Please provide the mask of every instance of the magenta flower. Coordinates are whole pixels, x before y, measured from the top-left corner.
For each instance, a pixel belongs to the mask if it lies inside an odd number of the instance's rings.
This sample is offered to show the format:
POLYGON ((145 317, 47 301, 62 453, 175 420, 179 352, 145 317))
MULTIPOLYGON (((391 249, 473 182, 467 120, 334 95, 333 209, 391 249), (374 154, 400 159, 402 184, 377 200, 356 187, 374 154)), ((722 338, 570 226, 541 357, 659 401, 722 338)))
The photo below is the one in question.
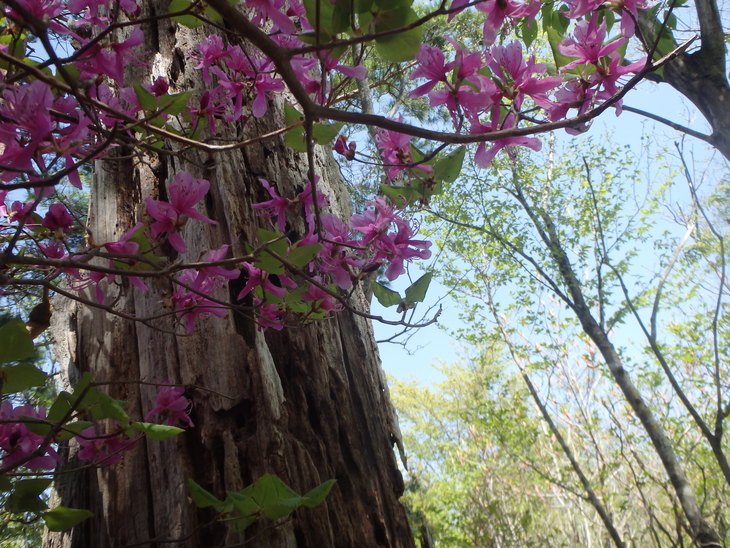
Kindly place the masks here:
POLYGON ((346 136, 341 134, 337 138, 332 150, 343 156, 348 160, 352 161, 355 157, 356 151, 356 143, 352 141, 348 144, 346 136))
POLYGON ((189 415, 189 411, 192 405, 189 399, 184 396, 185 388, 171 385, 159 387, 156 399, 156 406, 145 415, 145 421, 148 421, 156 415, 160 415, 165 421, 167 425, 171 426, 179 424, 186 424, 192 428, 194 425, 189 415))
MULTIPOLYGON (((280 299, 284 298, 287 292, 285 287, 275 285, 271 281, 268 272, 262 270, 247 262, 242 262, 241 266, 247 271, 248 277, 246 284, 237 296, 237 300, 241 300, 247 295, 259 287, 264 291, 280 299)), ((280 274, 276 277, 282 285, 291 288, 296 288, 297 284, 290 278, 284 274, 280 274)))
MULTIPOLYGON (((221 287, 225 286, 226 280, 238 278, 240 274, 239 269, 226 269, 221 266, 207 266, 198 269, 198 273, 192 285, 193 288, 198 290, 205 285, 209 285, 212 279, 212 283, 221 287)), ((226 244, 216 249, 208 251, 202 258, 201 261, 208 262, 216 262, 224 259, 228 253, 230 246, 226 244)))
POLYGON ((569 12, 562 12, 567 18, 576 19, 596 10, 604 3, 604 0, 565 0, 565 2, 569 8, 569 12))
POLYGON ((257 328, 260 332, 270 328, 279 331, 283 329, 283 312, 277 304, 265 304, 262 300, 255 298, 253 302, 257 312, 257 328))
POLYGON ((512 42, 506 46, 494 46, 491 50, 492 59, 488 64, 494 75, 502 81, 502 89, 506 97, 513 100, 516 110, 520 108, 525 96, 529 96, 535 99, 545 98, 547 92, 562 83, 562 77, 549 77, 538 79, 532 75, 544 73, 544 65, 536 63, 533 55, 526 61, 522 54, 522 45, 518 42, 512 42))
POLYGON ((34 409, 31 405, 24 405, 13 408, 11 401, 5 400, 0 403, 0 450, 3 466, 10 466, 14 464, 33 470, 52 470, 61 459, 54 449, 49 445, 45 447, 43 452, 25 461, 38 450, 44 441, 44 436, 33 433, 27 427, 23 418, 44 420, 46 417, 45 408, 34 409))
POLYGON ((226 55, 226 49, 221 37, 216 35, 210 35, 197 45, 197 54, 194 54, 194 58, 200 62, 194 68, 201 71, 202 78, 206 84, 210 84, 210 68, 220 59, 226 55))
POLYGON ((396 220, 397 232, 381 235, 376 241, 375 246, 378 251, 378 257, 387 259, 390 263, 385 273, 386 278, 391 281, 396 279, 400 275, 405 272, 404 261, 409 261, 415 257, 423 259, 428 259, 431 255, 430 247, 433 244, 429 241, 411 239, 414 234, 411 228, 406 221, 402 219, 396 220))
POLYGON ((420 97, 428 93, 440 82, 446 83, 448 80, 447 74, 452 70, 454 63, 445 64, 445 59, 443 53, 440 49, 430 46, 426 44, 422 44, 419 52, 416 58, 419 64, 417 69, 411 74, 410 79, 423 78, 427 80, 426 82, 409 93, 410 98, 420 97))
POLYGON ((273 22, 272 31, 280 31, 286 34, 294 34, 298 31, 290 18, 281 11, 284 5, 284 0, 246 0, 247 7, 253 8, 257 15, 253 19, 253 24, 261 25, 263 20, 268 18, 273 22))
POLYGON ((42 226, 60 234, 69 232, 74 220, 64 205, 59 203, 55 203, 50 206, 42 222, 42 226))
POLYGON ((76 438, 80 447, 78 454, 79 459, 101 466, 107 466, 119 463, 123 457, 123 452, 131 449, 139 438, 126 438, 121 433, 115 434, 100 435, 96 431, 95 427, 93 426, 81 431, 76 438))
POLYGON ((611 54, 625 42, 626 38, 615 40, 604 46, 603 44, 606 34, 606 23, 604 19, 600 26, 596 26, 597 14, 594 14, 589 21, 584 20, 577 23, 572 37, 566 39, 557 46, 562 55, 575 58, 575 60, 562 67, 563 72, 582 64, 598 64, 601 58, 611 54))
MULTIPOLYGON (((301 297, 303 301, 312 303, 311 313, 314 314, 327 316, 330 312, 337 312, 343 310, 344 306, 331 295, 319 287, 314 285, 310 285, 307 290, 303 293, 301 297)), ((322 284, 321 278, 315 277, 314 279, 322 284)))
MULTIPOLYGON (((507 19, 530 18, 532 20, 540 9, 541 3, 539 0, 532 0, 526 3, 518 2, 514 0, 488 0, 480 3, 475 6, 477 10, 488 14, 483 27, 484 44, 488 46, 493 44, 497 36, 499 30, 507 19)), ((533 20, 531 24, 536 24, 533 20)))
POLYGON ((364 260, 355 255, 356 250, 352 247, 363 243, 352 239, 349 228, 344 221, 332 214, 323 214, 321 220, 324 233, 324 241, 321 242, 322 248, 317 256, 317 270, 323 274, 329 274, 334 280, 337 286, 342 289, 349 289, 352 285, 352 272, 351 267, 358 268, 363 266, 364 260))
POLYGON ((278 230, 284 233, 286 224, 286 212, 292 203, 289 199, 281 197, 268 181, 259 177, 259 181, 271 196, 271 200, 258 203, 253 205, 253 208, 259 211, 259 216, 270 217, 275 217, 278 230))
MULTIPOLYGON (((227 309, 211 300, 206 298, 202 294, 211 295, 221 288, 219 277, 205 277, 198 284, 196 291, 192 291, 180 285, 176 287, 172 297, 173 304, 176 312, 185 325, 186 334, 190 335, 194 332, 195 322, 198 317, 205 318, 212 315, 222 318, 227 315, 227 309)), ((179 276, 178 281, 192 288, 197 281, 198 273, 193 270, 184 270, 179 276)))
POLYGON ((179 172, 174 181, 168 188, 169 202, 159 201, 148 197, 145 201, 148 213, 155 221, 151 226, 152 237, 156 238, 165 233, 169 242, 176 251, 183 253, 188 250, 179 232, 190 217, 210 224, 218 224, 197 211, 194 206, 205 196, 209 189, 209 182, 204 179, 195 179, 188 172, 179 172))
POLYGON ((353 229, 363 233, 363 242, 367 243, 387 231, 392 223, 398 218, 398 216, 383 196, 378 196, 373 200, 367 203, 369 207, 361 214, 354 214, 351 218, 351 225, 353 229))
MULTIPOLYGON (((132 50, 144 42, 144 32, 139 28, 135 28, 127 39, 119 43, 112 43, 107 47, 103 47, 97 43, 90 47, 83 58, 77 62, 76 66, 80 69, 82 79, 93 78, 100 74, 108 76, 115 81, 119 83, 123 82, 124 76, 124 67, 135 59, 135 54, 132 50)), ((82 46, 86 44, 87 40, 82 40, 82 46)))
POLYGON ((381 129, 376 136, 376 143, 381 152, 384 161, 388 168, 387 173, 389 180, 392 180, 402 171, 413 168, 421 170, 430 173, 432 170, 431 166, 420 164, 412 166, 413 162, 410 145, 411 136, 403 134, 390 130, 381 129))
POLYGON ((510 137, 494 141, 492 146, 488 151, 484 143, 479 144, 474 158, 477 165, 483 168, 487 168, 498 152, 505 148, 512 154, 514 154, 511 149, 516 146, 524 146, 536 151, 540 151, 542 142, 537 138, 522 136, 510 137))

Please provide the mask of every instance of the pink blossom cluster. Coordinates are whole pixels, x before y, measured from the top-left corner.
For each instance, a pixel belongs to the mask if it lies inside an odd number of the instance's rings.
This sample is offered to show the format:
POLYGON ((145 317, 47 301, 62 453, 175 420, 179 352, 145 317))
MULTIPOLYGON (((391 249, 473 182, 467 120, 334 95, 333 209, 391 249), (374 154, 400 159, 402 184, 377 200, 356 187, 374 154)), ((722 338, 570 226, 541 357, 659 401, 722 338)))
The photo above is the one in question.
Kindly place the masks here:
MULTIPOLYGON (((216 223, 201 212, 199 204, 210 188, 209 182, 181 171, 167 187, 165 196, 145 198, 146 217, 113 242, 93 242, 79 252, 72 249, 67 237, 76 220, 63 202, 41 207, 41 198, 52 196, 58 182, 66 179, 80 188, 79 167, 104 154, 120 137, 135 139, 133 128, 141 118, 150 119, 149 98, 163 105, 172 85, 163 78, 132 88, 123 79, 126 65, 150 62, 142 49, 144 34, 133 22, 142 11, 136 0, 18 0, 2 12, 18 25, 42 26, 76 45, 76 51, 57 68, 61 85, 53 86, 44 78, 12 77, 12 68, 0 71, 0 231, 25 237, 7 238, 6 255, 21 248, 48 260, 75 263, 56 268, 74 290, 91 289, 100 303, 106 302, 110 286, 124 281, 143 291, 148 289, 143 277, 132 272, 156 255, 188 252, 183 229, 190 222, 216 223), (112 41, 106 31, 124 17, 123 39, 112 41), (19 188, 35 188, 35 196, 24 201, 10 191, 19 188), (95 255, 105 255, 106 272, 88 266, 95 255)), ((476 49, 447 36, 449 52, 423 43, 409 78, 418 82, 410 97, 427 97, 431 107, 446 109, 457 133, 484 133, 566 118, 571 111, 581 113, 615 96, 622 78, 644 67, 644 60, 626 64, 620 52, 635 30, 633 21, 649 0, 625 0, 617 12, 621 31, 612 31, 597 10, 606 6, 599 0, 568 0, 559 16, 574 20, 571 32, 556 48, 568 61, 553 75, 517 42, 504 39, 516 25, 533 25, 541 4, 538 0, 451 0, 449 21, 467 8, 485 14, 481 45, 476 49)), ((349 289, 364 273, 383 267, 388 280, 404 273, 406 261, 430 256, 429 243, 416 238, 416 231, 404 218, 403 204, 392 205, 383 197, 373 198, 367 210, 347 220, 328 214, 325 197, 313 196, 311 183, 294 199, 280 196, 271 182, 260 180, 270 198, 255 206, 261 216, 270 217, 292 254, 306 246, 320 246, 309 264, 269 273, 258 260, 218 266, 230 252, 229 245, 202 253, 199 260, 212 266, 185 269, 175 277, 171 305, 188 334, 193 331, 198 317, 226 316, 227 300, 215 298, 234 278, 243 280, 237 300, 250 299, 260 328, 281 328, 290 316, 320 318, 342 307, 332 294, 349 289), (286 240, 289 214, 303 214, 306 235, 299 242, 286 240)), ((183 130, 196 130, 201 123, 214 135, 222 124, 247 121, 266 115, 271 100, 287 88, 276 64, 255 47, 226 44, 220 36, 204 37, 190 52, 206 88, 190 95, 182 114, 183 130)), ((287 52, 286 61, 300 84, 313 100, 330 106, 341 78, 366 78, 364 67, 348 65, 349 49, 310 48, 306 36, 314 30, 301 0, 246 0, 241 3, 250 21, 287 52)), ((431 177, 433 166, 414 157, 411 136, 382 129, 376 139, 390 184, 431 177)), ((538 138, 523 136, 478 143, 473 154, 476 164, 485 168, 503 148, 510 154, 517 145, 539 150, 538 138)), ((349 160, 357 159, 356 144, 340 137, 333 148, 349 160)), ((0 53, 14 55, 11 43, 2 43, 0 53)), ((164 121, 168 114, 154 112, 164 121)))
MULTIPOLYGON (((27 404, 15 406, 8 400, 2 400, 0 404, 0 460, 2 468, 13 469, 22 467, 35 471, 52 470, 61 460, 55 448, 58 443, 53 436, 39 435, 27 427, 35 421, 41 424, 47 424, 45 407, 36 408, 27 404)), ((101 433, 96 426, 89 426, 74 436, 79 448, 77 455, 80 460, 100 466, 116 464, 122 460, 124 452, 132 448, 140 436, 130 437, 118 424, 110 433, 101 433)), ((185 396, 183 387, 164 385, 159 387, 156 397, 156 404, 145 416, 146 421, 159 417, 167 426, 194 426, 189 414, 191 401, 185 396)))
POLYGON ((32 432, 26 425, 27 420, 45 420, 46 416, 45 408, 41 407, 36 409, 29 405, 21 405, 16 407, 8 400, 0 402, 0 456, 2 456, 2 466, 7 467, 15 465, 25 467, 31 470, 48 470, 53 469, 60 459, 57 453, 44 436, 32 432))

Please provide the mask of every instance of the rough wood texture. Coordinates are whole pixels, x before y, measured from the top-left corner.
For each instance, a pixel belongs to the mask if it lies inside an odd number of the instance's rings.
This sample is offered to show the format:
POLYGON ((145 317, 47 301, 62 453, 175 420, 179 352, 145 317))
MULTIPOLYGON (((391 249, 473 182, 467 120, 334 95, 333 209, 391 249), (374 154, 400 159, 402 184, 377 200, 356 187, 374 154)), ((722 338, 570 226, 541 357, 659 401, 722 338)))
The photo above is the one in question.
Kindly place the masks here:
MULTIPOLYGON (((345 312, 328 321, 263 334, 255 329, 252 319, 240 316, 205 321, 192 337, 175 337, 171 318, 154 321, 157 330, 67 302, 65 314, 55 314, 55 337, 70 371, 90 371, 99 380, 170 382, 206 387, 192 392, 194 429, 169 441, 140 443, 119 466, 68 476, 56 495, 66 506, 91 508, 97 515, 68 535, 49 535, 45 545, 54 547, 194 546, 227 546, 245 542, 247 547, 414 546, 400 498, 404 486, 392 450, 397 428, 369 322, 345 312), (222 498, 227 490, 238 490, 270 471, 302 493, 332 477, 338 482, 325 503, 314 509, 301 509, 283 523, 256 525, 243 534, 230 533, 209 510, 198 511, 188 500, 184 481, 189 477, 222 498)), ((194 152, 147 162, 109 159, 98 163, 92 189, 92 225, 97 241, 115 239, 144 215, 141 199, 158 194, 178 169, 185 169, 212 182, 206 212, 218 225, 189 222, 185 229, 190 249, 185 259, 195 260, 203 250, 230 243, 234 253, 243 254, 244 243, 252 241, 256 227, 267 224, 255 216, 250 204, 268 198, 257 179, 263 177, 276 182, 281 195, 294 196, 306 182, 306 161, 286 149, 280 140, 270 140, 242 150, 214 156, 194 152)), ((178 90, 202 89, 188 53, 195 35, 163 20, 149 33, 147 48, 158 52, 145 67, 132 67, 130 77, 151 82, 149 73, 166 75, 178 90)), ((167 283, 152 281, 146 294, 122 286, 118 306, 128 313, 143 316, 159 313, 172 291, 167 283)), ((346 209, 349 203, 334 160, 321 153, 317 162, 321 188, 333 195, 336 208, 346 209)), ((130 402, 130 414, 140 416, 153 407, 155 388, 122 383, 109 388, 114 397, 130 402)), ((268 117, 245 129, 229 127, 230 137, 259 134, 281 126, 281 105, 273 106, 268 117)), ((165 1, 145 2, 146 9, 164 7, 165 1)), ((301 231, 301 221, 290 219, 293 226, 301 231)))

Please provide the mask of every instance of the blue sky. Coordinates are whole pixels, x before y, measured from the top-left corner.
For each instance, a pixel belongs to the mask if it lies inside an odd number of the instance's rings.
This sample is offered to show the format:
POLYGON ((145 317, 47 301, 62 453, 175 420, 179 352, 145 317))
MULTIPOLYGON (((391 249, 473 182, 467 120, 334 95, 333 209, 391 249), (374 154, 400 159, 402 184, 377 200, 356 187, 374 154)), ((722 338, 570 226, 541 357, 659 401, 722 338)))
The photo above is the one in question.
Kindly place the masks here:
MULTIPOLYGON (((464 350, 463 346, 446 331, 457 329, 461 325, 458 315, 457 304, 447 297, 442 301, 443 311, 439 319, 439 324, 422 328, 413 334, 405 345, 384 342, 379 345, 383 366, 387 374, 402 380, 414 379, 423 384, 432 384, 443 377, 433 366, 440 362, 448 364, 457 360, 464 350)), ((656 114, 704 133, 709 133, 709 126, 693 105, 667 85, 645 82, 628 94, 624 101, 626 105, 656 114)), ((681 138, 681 134, 668 127, 636 114, 625 112, 617 118, 613 112, 607 112, 594 122, 588 134, 595 137, 607 135, 616 146, 630 145, 640 156, 642 135, 649 136, 659 144, 670 145, 681 138)), ((711 172, 725 169, 723 161, 703 142, 687 136, 685 145, 694 168, 711 172)), ((401 329, 375 322, 376 340, 386 339, 401 329)), ((427 305, 433 303, 448 290, 434 280, 429 290, 427 305)), ((374 300, 372 313, 391 319, 398 319, 394 309, 384 309, 374 300)), ((393 289, 401 291, 410 284, 407 280, 398 280, 393 289)), ((575 138, 561 132, 555 137, 562 141, 575 138)), ((411 268, 411 275, 414 280, 420 275, 417 268, 411 268)))

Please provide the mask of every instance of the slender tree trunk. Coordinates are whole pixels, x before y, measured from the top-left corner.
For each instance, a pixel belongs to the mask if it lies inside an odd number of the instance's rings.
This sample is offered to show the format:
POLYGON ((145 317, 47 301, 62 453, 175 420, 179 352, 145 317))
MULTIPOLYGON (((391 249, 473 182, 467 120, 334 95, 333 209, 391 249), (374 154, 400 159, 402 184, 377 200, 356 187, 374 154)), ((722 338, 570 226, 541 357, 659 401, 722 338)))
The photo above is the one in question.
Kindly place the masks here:
MULTIPOLYGON (((175 336, 170 316, 143 325, 67 302, 68 314, 56 314, 55 336, 72 372, 90 371, 97 380, 183 383, 191 387, 193 429, 164 442, 141 441, 120 465, 65 475, 56 493, 61 505, 90 508, 96 515, 69 534, 48 535, 48 547, 209 546, 244 545, 248 547, 414 546, 400 498, 404 485, 391 447, 399 435, 369 322, 348 312, 314 324, 261 333, 250 318, 239 314, 203 321, 192 336, 175 336), (256 524, 243 533, 231 532, 209 509, 199 510, 189 501, 185 483, 190 477, 220 498, 249 484, 265 473, 273 473, 302 493, 331 478, 338 480, 324 504, 312 509, 301 509, 282 522, 256 524)), ((97 163, 92 185, 90 226, 98 242, 114 240, 144 216, 143 198, 162 194, 176 172, 183 169, 212 182, 204 212, 219 223, 215 226, 192 221, 184 229, 190 249, 185 259, 194 260, 205 250, 231 243, 233 253, 241 256, 265 222, 255 216, 252 204, 267 198, 257 178, 275 182, 281 195, 293 197, 307 182, 307 159, 289 151, 278 137, 238 150, 213 156, 194 151, 154 158, 131 158, 125 153, 97 163)), ((162 74, 180 91, 202 87, 188 51, 199 35, 163 19, 146 28, 147 48, 156 52, 145 66, 131 69, 129 76, 145 83, 162 74)), ((123 284, 116 307, 141 318, 168 309, 172 287, 160 279, 149 283, 150 292, 142 293, 123 284)), ((334 208, 347 214, 349 200, 332 157, 320 150, 316 158, 320 189, 329 194, 334 208)), ((109 386, 111 396, 129 402, 131 415, 141 416, 154 406, 155 387, 128 383, 109 386)), ((227 136, 239 140, 283 127, 282 104, 271 105, 268 116, 245 127, 229 127, 227 136)), ((149 1, 144 8, 162 14, 167 2, 149 1)), ((357 308, 368 308, 359 290, 353 296, 357 308)), ((233 281, 229 292, 236 296, 243 281, 233 281)), ((294 229, 303 232, 303 222, 291 219, 294 229)))
POLYGON ((701 548, 718 547, 723 546, 718 534, 703 516, 694 492, 686 476, 684 469, 662 427, 657 423, 653 413, 646 403, 624 367, 621 359, 605 331, 594 318, 584 298, 580 283, 564 249, 561 244, 557 229, 552 220, 546 213, 536 213, 530 206, 522 195, 518 193, 517 198, 540 232, 541 237, 547 246, 572 301, 570 305, 580 322, 584 332, 594 342, 605 361, 612 376, 649 437, 662 463, 689 525, 690 531, 697 546, 701 548))

